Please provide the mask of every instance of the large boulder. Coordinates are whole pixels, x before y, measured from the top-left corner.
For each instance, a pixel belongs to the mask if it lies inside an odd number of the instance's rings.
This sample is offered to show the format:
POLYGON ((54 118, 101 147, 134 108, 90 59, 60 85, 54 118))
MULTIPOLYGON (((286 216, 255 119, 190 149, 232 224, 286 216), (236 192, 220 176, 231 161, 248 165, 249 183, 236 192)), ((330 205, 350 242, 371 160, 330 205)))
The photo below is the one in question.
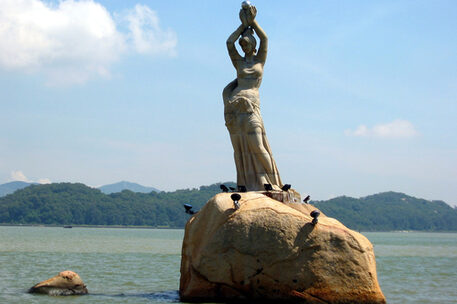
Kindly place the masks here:
POLYGON ((241 193, 240 208, 236 210, 229 193, 221 193, 212 198, 198 213, 191 217, 186 226, 182 252, 180 288, 180 296, 182 301, 222 301, 231 299, 236 300, 290 300, 308 303, 385 303, 385 299, 377 280, 375 258, 372 245, 363 235, 347 228, 336 220, 321 214, 317 224, 313 226, 310 212, 317 209, 311 205, 296 203, 283 203, 256 192, 241 193))
POLYGON ((82 280, 78 274, 74 272, 68 270, 64 271, 49 279, 41 282, 35 285, 31 288, 29 290, 30 293, 38 293, 51 295, 55 296, 70 295, 80 295, 87 294, 88 291, 82 280))

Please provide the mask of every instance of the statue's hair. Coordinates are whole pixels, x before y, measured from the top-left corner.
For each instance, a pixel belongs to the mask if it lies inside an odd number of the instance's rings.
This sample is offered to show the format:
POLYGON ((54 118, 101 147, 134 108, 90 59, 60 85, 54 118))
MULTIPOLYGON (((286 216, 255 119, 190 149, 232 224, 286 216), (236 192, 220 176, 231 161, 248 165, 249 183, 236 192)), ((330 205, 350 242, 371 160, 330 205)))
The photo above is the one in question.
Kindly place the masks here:
POLYGON ((239 40, 239 44, 241 45, 241 41, 243 40, 253 45, 254 52, 256 52, 256 50, 255 50, 257 42, 254 36, 253 29, 250 27, 248 27, 242 34, 239 40))

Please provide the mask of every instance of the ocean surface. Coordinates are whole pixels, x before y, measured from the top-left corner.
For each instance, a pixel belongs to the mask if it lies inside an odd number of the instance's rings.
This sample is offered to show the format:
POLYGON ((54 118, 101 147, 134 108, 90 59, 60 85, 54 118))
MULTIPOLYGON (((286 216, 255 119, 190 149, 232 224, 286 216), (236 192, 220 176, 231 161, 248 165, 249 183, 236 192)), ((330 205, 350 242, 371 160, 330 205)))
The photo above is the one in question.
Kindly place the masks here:
MULTIPOLYGON (((55 227, 0 227, 0 303, 179 303, 178 293, 181 244, 184 230, 100 228, 77 228, 67 229, 55 227), (40 281, 51 277, 64 270, 72 270, 79 274, 89 289, 90 294, 85 296, 56 297, 28 294, 27 289, 40 281)), ((374 244, 379 281, 388 303, 457 303, 457 233, 381 232, 375 233, 362 233, 374 244)))

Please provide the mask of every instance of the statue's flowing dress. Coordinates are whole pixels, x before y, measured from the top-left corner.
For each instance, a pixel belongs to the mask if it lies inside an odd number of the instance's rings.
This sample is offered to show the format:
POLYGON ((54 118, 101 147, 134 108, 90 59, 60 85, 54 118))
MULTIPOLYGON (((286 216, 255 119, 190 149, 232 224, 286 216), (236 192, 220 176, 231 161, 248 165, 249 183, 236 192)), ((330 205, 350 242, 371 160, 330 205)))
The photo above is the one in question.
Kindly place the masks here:
MULTIPOLYGON (((253 88, 243 89, 239 88, 237 78, 225 87, 223 93, 225 122, 230 135, 234 151, 234 155, 237 173, 237 184, 245 186, 248 191, 257 191, 264 190, 264 184, 271 184, 275 189, 279 189, 282 185, 277 167, 273 158, 270 146, 267 139, 263 122, 260 112, 260 101, 258 88, 253 88), (259 127, 263 135, 261 143, 263 149, 252 146, 257 144, 248 136, 254 134, 259 127), (261 153, 265 155, 258 155, 261 153)), ((247 74, 254 74, 257 72, 253 69, 245 68, 238 72, 238 77, 240 77, 240 73, 247 74)), ((261 76, 259 74, 259 85, 260 87, 261 76)))

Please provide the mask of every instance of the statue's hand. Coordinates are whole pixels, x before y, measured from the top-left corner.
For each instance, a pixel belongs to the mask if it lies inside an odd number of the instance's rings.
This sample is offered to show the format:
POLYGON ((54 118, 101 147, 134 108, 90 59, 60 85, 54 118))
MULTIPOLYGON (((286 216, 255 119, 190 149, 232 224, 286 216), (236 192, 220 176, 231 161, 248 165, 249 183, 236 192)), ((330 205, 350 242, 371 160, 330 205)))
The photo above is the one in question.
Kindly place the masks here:
POLYGON ((247 22, 247 17, 246 10, 242 9, 241 8, 239 15, 241 22, 244 27, 248 27, 249 25, 248 20, 247 22))
POLYGON ((257 10, 255 6, 253 5, 252 4, 249 8, 244 10, 246 14, 247 23, 250 25, 254 22, 257 12, 257 10))

